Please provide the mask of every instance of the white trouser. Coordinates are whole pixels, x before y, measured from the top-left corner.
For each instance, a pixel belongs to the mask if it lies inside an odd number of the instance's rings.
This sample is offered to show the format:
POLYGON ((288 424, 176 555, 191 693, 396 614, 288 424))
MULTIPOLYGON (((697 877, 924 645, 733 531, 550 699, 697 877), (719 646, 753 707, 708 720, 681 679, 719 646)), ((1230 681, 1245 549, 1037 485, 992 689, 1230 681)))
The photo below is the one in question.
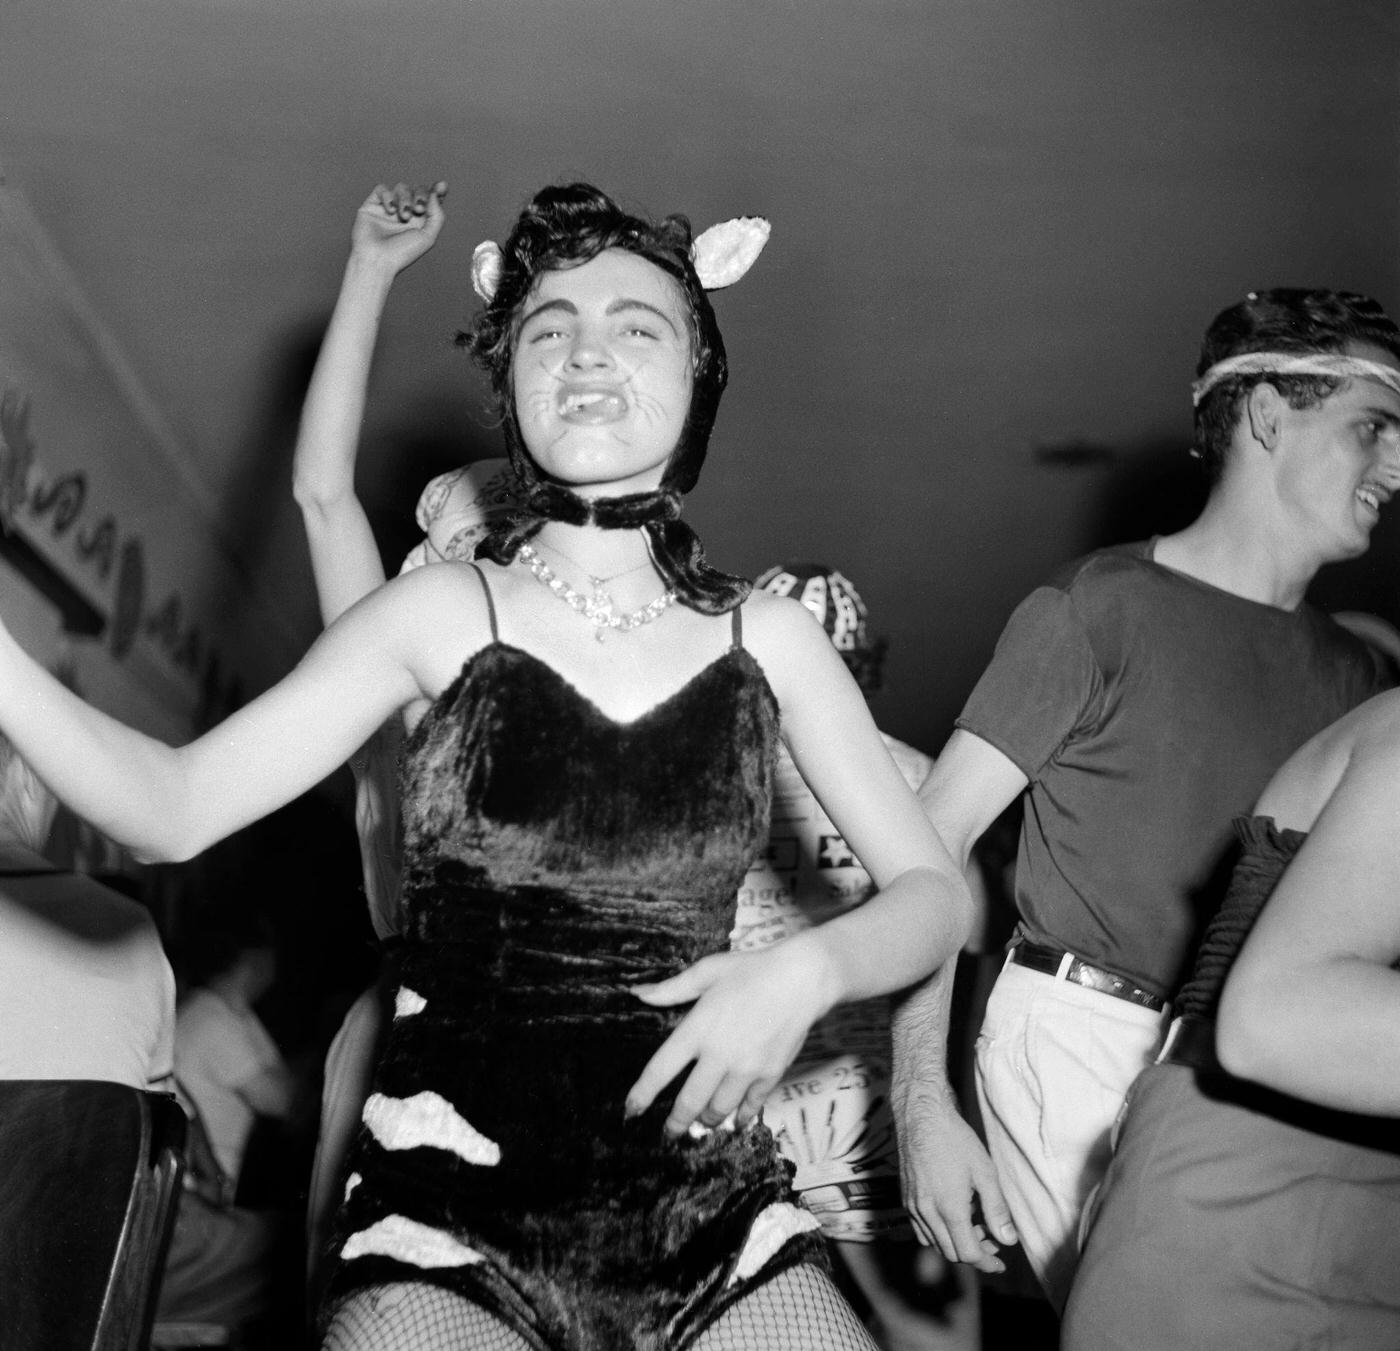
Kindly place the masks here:
POLYGON ((1111 1151, 1110 1135, 1131 1083, 1155 1056, 1168 1015, 1007 962, 993 987, 976 1047, 976 1083, 989 1150, 1026 1257, 1057 1311, 1064 1307, 1077 1258, 1079 1220, 1086 1204, 1107 1169, 1111 1151))

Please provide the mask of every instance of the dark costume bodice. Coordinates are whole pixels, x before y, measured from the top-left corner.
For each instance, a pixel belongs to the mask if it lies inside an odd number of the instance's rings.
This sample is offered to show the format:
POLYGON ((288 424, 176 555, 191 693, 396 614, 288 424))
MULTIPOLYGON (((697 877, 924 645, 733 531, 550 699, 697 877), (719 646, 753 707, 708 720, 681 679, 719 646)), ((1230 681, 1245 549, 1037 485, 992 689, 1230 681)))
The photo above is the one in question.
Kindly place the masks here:
MULTIPOLYGON (((727 946, 739 881, 765 841, 779 712, 763 673, 740 641, 736 617, 734 645, 634 722, 614 722, 541 659, 495 639, 471 658, 409 737, 403 771, 405 925, 398 1010, 366 1114, 336 1248, 344 1255, 331 1294, 383 1280, 432 1280, 490 1307, 539 1346, 596 1350, 682 1346, 753 1280, 753 1248, 739 1261, 760 1212, 787 1209, 789 1172, 764 1128, 669 1141, 661 1128, 680 1079, 642 1117, 624 1121, 624 1095, 685 1010, 649 1008, 628 991, 635 984, 660 980, 727 946)), ((804 1232, 758 1263, 764 1274, 813 1250, 815 1235, 804 1232)))
POLYGON ((1241 816, 1233 823, 1241 847, 1225 898, 1208 925, 1199 945, 1191 978, 1184 985, 1173 1004, 1176 1014, 1201 1019, 1213 1019, 1228 971, 1259 914, 1290 862, 1306 840, 1306 833, 1277 826, 1271 817, 1241 816))

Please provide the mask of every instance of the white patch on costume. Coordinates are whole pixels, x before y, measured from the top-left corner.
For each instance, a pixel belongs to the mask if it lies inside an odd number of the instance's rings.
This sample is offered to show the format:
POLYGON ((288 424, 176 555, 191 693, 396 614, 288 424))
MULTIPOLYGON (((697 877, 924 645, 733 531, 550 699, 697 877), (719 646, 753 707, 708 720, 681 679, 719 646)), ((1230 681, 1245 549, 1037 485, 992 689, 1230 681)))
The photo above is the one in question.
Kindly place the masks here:
POLYGON ((380 1093, 371 1094, 363 1109, 363 1121, 379 1144, 388 1151, 430 1146, 450 1151, 468 1163, 493 1167, 501 1161, 500 1147, 473 1127, 439 1094, 425 1091, 407 1099, 392 1098, 380 1093))
POLYGON ((406 1018, 421 1012, 427 1005, 426 999, 415 991, 406 986, 400 986, 395 995, 395 1019, 406 1018))
POLYGON ((347 1260, 372 1255, 390 1257, 424 1269, 464 1266, 479 1263, 485 1260, 482 1254, 445 1232, 398 1214, 394 1214, 351 1236, 343 1247, 341 1256, 347 1260))
POLYGON ((347 1177, 345 1185, 343 1199, 348 1200, 355 1189, 362 1181, 362 1176, 357 1172, 353 1172, 347 1177))
POLYGON ((819 1229, 820 1225, 815 1215, 801 1206, 787 1202, 778 1202, 768 1206, 755 1218, 742 1251, 727 1284, 731 1286, 751 1277, 792 1238, 802 1233, 819 1229))

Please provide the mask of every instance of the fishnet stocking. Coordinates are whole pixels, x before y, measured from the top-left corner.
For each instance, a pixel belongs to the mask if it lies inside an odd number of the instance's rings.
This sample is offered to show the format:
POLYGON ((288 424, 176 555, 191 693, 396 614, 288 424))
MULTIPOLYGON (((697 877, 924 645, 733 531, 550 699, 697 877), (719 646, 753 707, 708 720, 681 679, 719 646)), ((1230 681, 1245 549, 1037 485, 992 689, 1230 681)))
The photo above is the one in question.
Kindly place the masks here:
POLYGON ((350 1296, 336 1309, 321 1351, 536 1351, 536 1347, 479 1305, 452 1292, 428 1284, 399 1283, 367 1288, 350 1296))
POLYGON ((733 1305, 692 1343, 693 1351, 877 1351, 876 1344, 830 1278, 821 1269, 802 1263, 779 1274, 733 1305))
MULTIPOLYGON (((429 1284, 399 1283, 375 1287, 352 1294, 336 1309, 321 1351, 536 1351, 534 1344, 467 1299, 429 1284)), ((799 1265, 774 1277, 736 1303, 691 1343, 692 1351, 877 1351, 876 1344, 828 1276, 811 1265, 799 1265)))

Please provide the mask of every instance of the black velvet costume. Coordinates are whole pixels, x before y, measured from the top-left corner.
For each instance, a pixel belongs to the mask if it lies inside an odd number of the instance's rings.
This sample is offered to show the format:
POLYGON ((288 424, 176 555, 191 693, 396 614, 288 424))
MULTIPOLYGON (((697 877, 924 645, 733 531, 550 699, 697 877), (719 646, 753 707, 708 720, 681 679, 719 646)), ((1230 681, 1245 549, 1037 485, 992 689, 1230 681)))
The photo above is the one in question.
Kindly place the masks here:
POLYGON ((547 1351, 683 1348, 742 1293, 798 1260, 826 1260, 807 1213, 791 1207, 790 1171, 765 1127, 668 1141, 661 1129, 680 1080, 642 1117, 624 1121, 624 1094, 685 1010, 648 1008, 627 987, 671 976, 708 953, 727 950, 739 880, 765 843, 779 711, 764 674, 743 645, 737 608, 730 648, 636 721, 615 723, 540 658, 500 641, 492 609, 492 642, 471 657, 408 739, 402 778, 405 841, 403 991, 351 1165, 351 1190, 338 1222, 337 1261, 328 1302, 383 1281, 428 1281, 465 1294, 547 1351), (439 1143, 384 1149, 374 1114, 423 1093, 440 1094, 499 1161, 470 1162, 439 1143), (407 1217, 443 1266, 386 1254, 389 1216, 407 1217), (777 1203, 757 1228, 776 1236, 738 1265, 757 1216, 777 1203), (799 1231, 782 1241, 784 1220, 799 1231))

